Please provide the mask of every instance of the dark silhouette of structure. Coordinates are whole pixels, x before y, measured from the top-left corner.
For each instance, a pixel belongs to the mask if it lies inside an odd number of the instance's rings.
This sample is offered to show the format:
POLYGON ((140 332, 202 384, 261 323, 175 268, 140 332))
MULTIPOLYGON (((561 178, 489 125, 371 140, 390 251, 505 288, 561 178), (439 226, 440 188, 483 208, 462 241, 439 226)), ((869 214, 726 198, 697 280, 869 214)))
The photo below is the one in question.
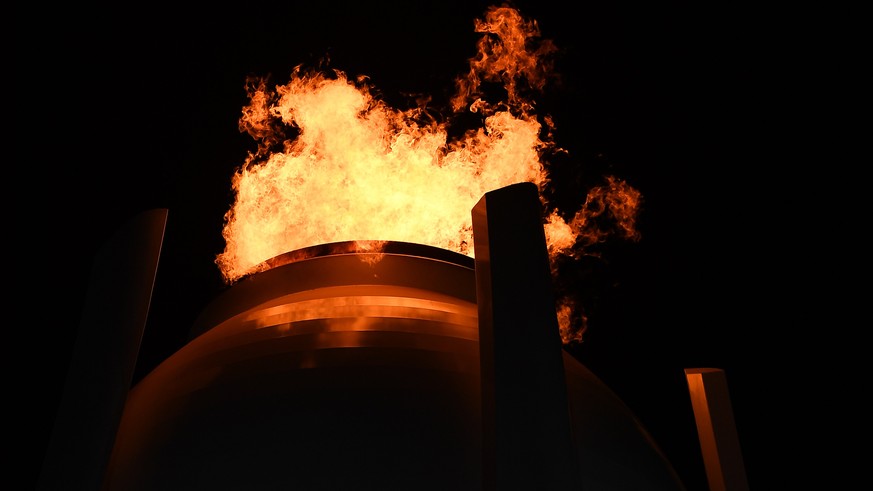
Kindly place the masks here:
POLYGON ((141 276, 113 275, 95 277, 95 284, 137 301, 137 308, 120 308, 124 301, 98 295, 93 306, 127 314, 103 321, 93 311, 83 319, 82 332, 122 330, 123 343, 105 341, 97 335, 84 337, 84 353, 114 353, 100 370, 123 375, 112 383, 89 388, 93 368, 74 364, 65 400, 76 399, 79 404, 62 406, 53 446, 47 456, 40 489, 146 490, 239 489, 484 489, 685 490, 674 469, 629 408, 595 375, 561 348, 537 191, 533 184, 521 183, 487 193, 472 211, 476 260, 444 249, 392 241, 378 251, 359 249, 355 243, 324 244, 273 258, 269 269, 243 279, 213 301, 192 327, 190 341, 127 391, 140 335, 167 213, 158 212, 132 224, 149 245, 145 251, 122 242, 116 249, 131 252, 122 263, 139 264, 133 257, 145 253, 141 276), (91 442, 74 421, 89 414, 85 407, 102 409, 92 415, 104 423, 91 442))

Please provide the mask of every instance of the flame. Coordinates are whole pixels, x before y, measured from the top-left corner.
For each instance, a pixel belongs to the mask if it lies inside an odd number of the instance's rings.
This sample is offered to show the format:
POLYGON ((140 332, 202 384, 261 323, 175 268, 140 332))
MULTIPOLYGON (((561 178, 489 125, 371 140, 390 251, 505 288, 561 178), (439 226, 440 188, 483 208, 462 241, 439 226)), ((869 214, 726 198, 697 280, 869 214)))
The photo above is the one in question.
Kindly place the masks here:
POLYGON ((569 222, 564 221, 556 208, 547 216, 544 227, 550 254, 553 259, 561 254, 571 255, 590 252, 590 247, 617 235, 628 240, 636 241, 640 239, 640 234, 636 227, 636 220, 642 197, 639 191, 614 176, 606 176, 606 184, 592 188, 588 193, 584 204, 569 222))
POLYGON ((475 31, 493 35, 481 37, 478 43, 478 55, 470 61, 470 70, 466 77, 459 78, 456 82, 458 93, 452 103, 454 110, 460 111, 478 94, 482 81, 502 83, 507 93, 507 104, 526 113, 532 109, 532 105, 520 93, 519 83, 523 81, 535 89, 542 90, 551 73, 552 65, 549 56, 558 50, 550 40, 541 40, 533 45, 532 41, 539 38, 540 33, 537 21, 524 19, 518 11, 508 7, 492 8, 487 12, 485 19, 475 19, 475 31))
MULTIPOLYGON (((471 209, 486 192, 519 182, 534 182, 542 192, 550 183, 543 157, 561 150, 550 139, 551 120, 546 116, 540 123, 530 94, 542 91, 552 73, 549 57, 557 50, 549 40, 541 40, 538 25, 510 7, 490 7, 474 26, 482 34, 468 72, 458 78, 451 104, 454 114, 467 111, 480 115, 480 127, 466 128, 460 137, 449 138, 451 118, 435 118, 426 98, 407 110, 393 108, 373 95, 367 77, 350 78, 341 70, 314 70, 295 67, 288 82, 270 89, 266 79, 248 79, 246 87, 250 103, 242 111, 238 127, 259 143, 231 179, 236 201, 226 214, 223 234, 227 247, 215 260, 227 284, 268 267, 269 259, 285 252, 319 244, 350 241, 400 241, 421 243, 473 256, 471 209)), ((608 213, 626 218, 621 222, 627 236, 633 236, 633 215, 639 198, 630 187, 615 179, 589 196, 584 207, 567 223, 556 209, 543 219, 551 255, 572 255, 608 235, 595 218, 608 213)), ((578 339, 583 328, 571 328, 569 310, 561 315, 564 340, 578 339)))

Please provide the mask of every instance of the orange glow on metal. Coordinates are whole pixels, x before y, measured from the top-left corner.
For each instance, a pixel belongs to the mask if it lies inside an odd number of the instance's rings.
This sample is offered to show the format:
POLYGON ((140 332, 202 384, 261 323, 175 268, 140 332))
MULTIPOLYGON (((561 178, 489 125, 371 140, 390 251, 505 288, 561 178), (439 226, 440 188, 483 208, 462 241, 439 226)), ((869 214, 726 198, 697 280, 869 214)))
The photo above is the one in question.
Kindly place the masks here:
POLYGON ((732 408, 728 391, 726 377, 723 370, 716 368, 688 368, 685 372, 709 486, 711 491, 748 491, 748 485, 732 408))
MULTIPOLYGON (((463 309, 459 308, 456 302, 450 303, 407 297, 364 295, 342 296, 300 300, 285 297, 285 300, 293 303, 261 310, 251 321, 252 327, 257 328, 288 326, 301 322, 328 318, 335 319, 388 318, 413 319, 421 321, 449 322, 473 327, 477 325, 477 314, 473 305, 463 309)), ((348 328, 352 330, 371 330, 370 326, 355 325, 348 328)), ((320 290, 312 293, 326 293, 320 290)))
MULTIPOLYGON (((294 293, 278 297, 267 304, 256 306, 228 319, 201 337, 205 342, 221 344, 231 342, 238 336, 252 336, 252 331, 260 331, 259 337, 269 338, 291 336, 304 338, 309 336, 322 347, 338 348, 371 345, 378 339, 372 336, 380 332, 426 334, 428 346, 420 347, 429 350, 438 349, 434 344, 435 339, 445 337, 478 341, 478 307, 473 303, 414 287, 375 285, 346 285, 319 288, 294 293)), ((410 337, 402 342, 416 342, 421 337, 410 337)))

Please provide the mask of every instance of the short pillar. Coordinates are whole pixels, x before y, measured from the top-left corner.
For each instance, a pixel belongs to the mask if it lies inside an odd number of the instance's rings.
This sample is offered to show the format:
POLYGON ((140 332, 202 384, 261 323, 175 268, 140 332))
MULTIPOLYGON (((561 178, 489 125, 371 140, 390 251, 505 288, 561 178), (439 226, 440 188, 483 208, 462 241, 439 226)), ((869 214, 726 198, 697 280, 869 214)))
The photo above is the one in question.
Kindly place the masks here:
POLYGON ((748 491, 748 485, 724 371, 716 368, 692 368, 685 370, 704 463, 710 491, 748 491))

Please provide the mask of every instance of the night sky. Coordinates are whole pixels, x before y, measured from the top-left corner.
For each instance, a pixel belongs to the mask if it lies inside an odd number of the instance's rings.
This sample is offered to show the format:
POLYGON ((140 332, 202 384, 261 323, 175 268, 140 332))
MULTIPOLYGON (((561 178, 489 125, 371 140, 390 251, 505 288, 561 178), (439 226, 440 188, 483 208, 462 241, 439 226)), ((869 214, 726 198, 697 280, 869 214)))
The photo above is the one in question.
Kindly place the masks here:
MULTIPOLYGON (((15 183, 43 204, 15 200, 14 207, 28 210, 15 225, 22 238, 19 281, 37 300, 21 332, 28 364, 22 369, 36 380, 21 393, 32 423, 34 449, 27 449, 29 478, 37 474, 62 387, 94 253, 123 223, 144 210, 169 209, 166 235, 136 377, 141 377, 187 342, 188 329, 205 306, 225 288, 213 258, 223 250, 222 219, 232 202, 231 176, 256 143, 237 129, 248 75, 270 76, 273 83, 286 83, 295 65, 325 63, 354 77, 363 74, 388 102, 398 102, 407 94, 431 94, 435 103, 446 100, 476 49, 473 23, 492 2, 326 2, 238 3, 196 12, 149 6, 75 12, 79 21, 69 22, 67 12, 40 13, 26 20, 34 25, 22 46, 53 39, 52 47, 27 56, 14 78, 16 103, 25 107, 20 151, 27 157, 14 169, 15 183)), ((756 430, 771 417, 758 403, 773 395, 760 380, 755 339, 763 339, 776 314, 764 310, 769 276, 755 258, 764 220, 753 204, 762 192, 750 177, 757 163, 750 149, 761 123, 751 112, 755 70, 743 41, 756 27, 736 13, 684 2, 578 2, 528 1, 512 3, 558 46, 555 69, 561 78, 544 90, 537 113, 553 116, 556 142, 569 153, 554 164, 555 199, 568 204, 583 200, 585 188, 609 173, 625 180, 644 196, 639 221, 641 240, 604 245, 602 258, 585 264, 574 283, 585 295, 589 324, 584 343, 567 348, 630 405, 692 491, 707 489, 683 368, 704 367, 725 368, 751 488, 766 489, 771 438, 756 430)))

